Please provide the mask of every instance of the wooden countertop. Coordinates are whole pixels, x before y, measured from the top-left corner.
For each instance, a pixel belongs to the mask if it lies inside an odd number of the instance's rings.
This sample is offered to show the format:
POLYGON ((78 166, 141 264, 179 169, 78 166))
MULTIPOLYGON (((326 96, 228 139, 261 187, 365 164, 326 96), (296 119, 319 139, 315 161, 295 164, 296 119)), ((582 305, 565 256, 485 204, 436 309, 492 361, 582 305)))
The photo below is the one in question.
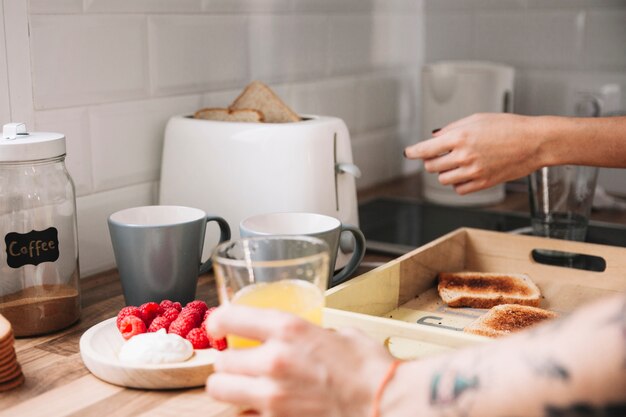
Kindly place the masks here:
MULTIPOLYGON (((16 339, 15 344, 18 359, 26 379, 23 386, 0 394, 0 417, 80 416, 101 416, 114 417, 123 416, 178 417, 186 415, 221 416, 237 415, 233 408, 214 401, 205 393, 203 388, 165 391, 152 391, 119 387, 102 381, 93 376, 83 364, 79 350, 79 337, 90 327, 108 318, 115 316, 124 305, 119 278, 116 269, 81 280, 82 312, 80 321, 67 329, 47 336, 16 339)), ((218 304, 212 275, 205 275, 200 277, 197 295, 199 299, 208 300, 211 305, 218 304)))
MULTIPOLYGON (((114 417, 121 416, 179 417, 184 415, 223 416, 237 415, 232 407, 213 401, 202 388, 166 391, 153 391, 123 388, 106 383, 93 376, 84 366, 80 356, 79 347, 80 336, 90 327, 108 318, 115 316, 124 305, 119 279, 116 269, 81 280, 82 302, 81 321, 66 329, 47 336, 17 339, 15 344, 18 360, 22 366, 26 381, 21 387, 0 394, 0 417, 61 416, 101 416, 114 417)), ((384 195, 419 198, 419 177, 411 176, 359 192, 360 201, 377 196, 384 195)), ((205 300, 210 305, 217 305, 217 299, 213 277, 209 274, 199 278, 197 298, 205 300)), ((505 203, 490 208, 498 210, 527 210, 527 197, 522 192, 509 194, 505 203)), ((610 213, 596 218, 626 224, 626 215, 622 213, 610 213)), ((392 257, 368 253, 365 262, 386 262, 392 257)))

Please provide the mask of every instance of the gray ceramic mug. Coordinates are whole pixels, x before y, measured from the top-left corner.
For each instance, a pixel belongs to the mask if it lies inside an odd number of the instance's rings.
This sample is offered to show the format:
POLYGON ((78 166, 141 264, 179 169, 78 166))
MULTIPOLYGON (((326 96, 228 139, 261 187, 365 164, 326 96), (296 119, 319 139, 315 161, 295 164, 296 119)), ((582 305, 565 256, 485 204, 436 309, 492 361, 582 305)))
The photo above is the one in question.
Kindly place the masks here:
POLYGON ((241 237, 251 237, 277 235, 303 235, 322 239, 328 244, 330 252, 329 288, 348 280, 358 267, 365 254, 365 238, 362 232, 356 226, 345 224, 333 217, 315 213, 299 212, 285 212, 283 213, 273 213, 261 214, 249 217, 241 221, 239 226, 241 237), (355 237, 355 246, 351 257, 343 269, 335 274, 335 265, 342 232, 350 232, 355 237))
POLYGON ((195 208, 179 206, 142 206, 122 210, 112 214, 108 219, 108 224, 116 262, 122 285, 126 305, 139 305, 151 301, 159 302, 164 299, 177 301, 184 305, 195 298, 198 276, 209 271, 212 265, 210 259, 202 263, 201 259, 207 223, 216 221, 220 230, 220 242, 230 239, 230 229, 226 220, 218 216, 208 215, 203 211, 195 208))

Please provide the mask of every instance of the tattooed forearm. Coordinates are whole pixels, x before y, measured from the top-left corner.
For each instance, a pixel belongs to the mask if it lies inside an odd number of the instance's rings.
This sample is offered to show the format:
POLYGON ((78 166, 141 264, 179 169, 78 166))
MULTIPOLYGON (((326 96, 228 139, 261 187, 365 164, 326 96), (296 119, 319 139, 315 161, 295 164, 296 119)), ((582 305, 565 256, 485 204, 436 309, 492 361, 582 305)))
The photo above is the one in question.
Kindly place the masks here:
POLYGON ((539 358, 525 357, 526 361, 532 369, 533 373, 539 376, 560 380, 565 382, 570 380, 571 376, 570 371, 560 362, 553 358, 539 358))
POLYGON ((553 319, 546 322, 540 325, 531 328, 525 332, 527 337, 531 339, 548 335, 553 335, 561 330, 561 329, 567 321, 567 317, 560 317, 562 318, 553 319))
POLYGON ((606 405, 598 405, 586 403, 578 403, 565 407, 549 405, 545 407, 545 416, 548 417, 622 417, 626 416, 626 402, 621 403, 614 403, 606 405))
POLYGON ((433 375, 431 382, 429 399, 431 405, 448 409, 458 416, 468 415, 473 401, 470 394, 478 390, 480 386, 479 377, 474 374, 463 373, 450 367, 446 367, 433 375))
POLYGON ((611 316, 608 322, 608 325, 618 325, 620 333, 624 352, 623 359, 624 357, 622 367, 626 370, 626 296, 622 302, 616 314, 611 316))

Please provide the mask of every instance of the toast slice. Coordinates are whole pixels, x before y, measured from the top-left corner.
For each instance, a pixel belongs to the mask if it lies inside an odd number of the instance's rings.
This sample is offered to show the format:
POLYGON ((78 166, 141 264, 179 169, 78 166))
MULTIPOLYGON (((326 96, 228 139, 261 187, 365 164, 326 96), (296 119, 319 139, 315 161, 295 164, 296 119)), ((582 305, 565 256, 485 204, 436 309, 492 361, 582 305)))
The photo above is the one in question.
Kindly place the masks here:
POLYGON ((255 109, 241 109, 211 108, 204 108, 199 110, 194 114, 194 118, 199 119, 203 119, 217 121, 242 122, 264 122, 264 117, 263 113, 255 109))
POLYGON ((301 120, 299 116, 293 111, 266 85, 259 81, 254 81, 247 85, 244 90, 228 108, 232 110, 241 109, 257 109, 265 116, 265 122, 272 123, 279 123, 296 122, 301 120))
POLYGON ((464 328, 465 332, 494 338, 504 336, 530 327, 547 320, 557 318, 558 314, 554 312, 540 308, 515 304, 502 304, 494 307, 464 328))
POLYGON ((538 307, 540 302, 541 294, 540 290, 527 274, 513 274, 478 272, 439 272, 438 292, 443 301, 450 307, 490 308, 502 304, 518 304, 538 307))

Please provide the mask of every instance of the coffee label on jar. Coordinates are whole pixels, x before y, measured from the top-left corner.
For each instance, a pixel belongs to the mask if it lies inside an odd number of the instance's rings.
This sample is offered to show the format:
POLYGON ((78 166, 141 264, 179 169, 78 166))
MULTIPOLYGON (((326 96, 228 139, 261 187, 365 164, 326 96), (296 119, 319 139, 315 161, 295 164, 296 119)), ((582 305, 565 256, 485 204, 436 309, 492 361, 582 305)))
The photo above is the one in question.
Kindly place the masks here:
POLYGON ((7 258, 7 264, 13 268, 18 268, 28 264, 37 265, 43 262, 55 262, 59 257, 59 251, 58 232, 56 228, 52 227, 41 231, 32 230, 31 232, 23 234, 12 232, 6 234, 5 238, 7 258))

